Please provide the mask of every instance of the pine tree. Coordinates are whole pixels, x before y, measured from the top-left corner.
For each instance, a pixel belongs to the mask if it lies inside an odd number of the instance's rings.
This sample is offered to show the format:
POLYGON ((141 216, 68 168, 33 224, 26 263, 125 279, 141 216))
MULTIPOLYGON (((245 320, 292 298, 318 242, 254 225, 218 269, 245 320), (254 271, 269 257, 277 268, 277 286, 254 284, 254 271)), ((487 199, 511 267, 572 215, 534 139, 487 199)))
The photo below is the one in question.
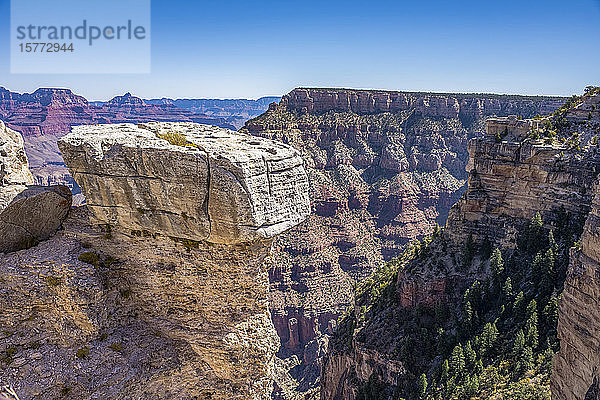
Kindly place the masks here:
POLYGON ((558 300, 556 296, 552 296, 544 308, 543 312, 543 316, 546 326, 550 329, 555 329, 558 321, 558 300))
POLYGON ((555 259, 555 255, 554 251, 550 247, 545 253, 542 262, 542 268, 541 272, 540 285, 539 289, 541 293, 547 294, 551 293, 554 288, 554 273, 555 259))
POLYGON ((478 378, 476 374, 473 375, 469 377, 468 376, 465 386, 465 393, 469 398, 476 395, 478 393, 479 389, 479 382, 478 378))
POLYGON ((532 262, 531 266, 532 278, 537 287, 538 286, 543 274, 543 256, 542 252, 538 252, 535 256, 532 262))
POLYGON ((473 319, 473 313, 470 301, 467 301, 464 305, 464 307, 462 319, 466 329, 470 330, 472 325, 473 319))
POLYGON ((512 286, 512 282, 510 277, 508 277, 505 282, 502 290, 505 300, 512 298, 513 294, 512 286))
POLYGON ((549 247, 553 252, 555 255, 558 254, 559 247, 555 239, 553 230, 550 230, 548 237, 549 247))
POLYGON ((532 349, 536 349, 538 346, 538 342, 539 338, 537 326, 537 319, 536 317, 534 321, 532 317, 528 322, 527 325, 527 333, 526 342, 532 349))
POLYGON ((484 327, 481 338, 481 344, 482 354, 489 355, 495 344, 498 336, 498 331, 496 327, 495 323, 487 323, 484 327))
POLYGON ((477 359, 474 370, 475 370, 475 372, 479 374, 483 372, 483 364, 481 359, 477 359))
POLYGON ((520 357, 522 352, 523 352, 525 344, 525 336, 522 329, 520 329, 517 333, 514 341, 512 353, 513 357, 518 358, 520 357))
POLYGON ((418 382, 418 393, 420 398, 424 400, 427 390, 427 384, 428 386, 427 378, 425 373, 424 373, 420 375, 418 382))
POLYGON ((465 368, 465 358, 463 349, 460 343, 453 349, 450 360, 450 369, 451 373, 455 376, 460 376, 463 372, 465 368))
POLYGON ((440 377, 440 384, 445 385, 447 384, 449 377, 449 364, 447 358, 442 364, 441 368, 440 377))
POLYGON ((490 261, 490 268, 493 276, 496 281, 499 279, 503 272, 504 268, 504 263, 500 249, 496 248, 493 252, 490 261))
POLYGON ((440 227, 438 223, 436 223, 434 227, 433 233, 432 234, 432 238, 437 238, 439 236, 440 232, 440 227))
POLYGON ((437 350, 438 354, 444 354, 446 350, 446 342, 444 329, 440 327, 437 331, 437 350))
POLYGON ((471 343, 471 341, 467 341, 467 342, 464 348, 464 352, 466 364, 471 368, 474 367, 477 358, 477 354, 476 353, 473 349, 471 343))
POLYGON ((524 349, 522 356, 520 360, 520 373, 523 374, 527 371, 533 368, 534 364, 533 356, 533 352, 531 348, 527 346, 524 349))
POLYGON ((542 239, 544 239, 543 230, 543 221, 540 213, 538 211, 532 218, 528 226, 526 240, 527 240, 526 247, 527 251, 533 252, 542 247, 544 243, 542 239))
POLYGON ((517 295, 514 302, 513 308, 515 317, 519 320, 522 321, 524 318, 524 295, 523 291, 520 291, 517 295))
POLYGON ((532 315, 536 314, 537 316, 537 303, 535 299, 532 299, 529 303, 527 307, 526 314, 526 316, 528 319, 532 317, 532 315))

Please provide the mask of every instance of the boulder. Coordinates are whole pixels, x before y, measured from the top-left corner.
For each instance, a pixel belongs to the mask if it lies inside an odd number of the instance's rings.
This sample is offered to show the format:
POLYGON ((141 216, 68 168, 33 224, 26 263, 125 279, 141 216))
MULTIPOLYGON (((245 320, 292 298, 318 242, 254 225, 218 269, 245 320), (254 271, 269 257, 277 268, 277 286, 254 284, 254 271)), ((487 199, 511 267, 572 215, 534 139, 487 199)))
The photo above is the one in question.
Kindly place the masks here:
POLYGON ((134 231, 149 231, 173 237, 217 243, 240 243, 271 238, 304 220, 311 213, 307 178, 299 152, 290 147, 272 140, 252 137, 217 127, 192 123, 147 123, 86 126, 74 127, 71 133, 60 140, 59 145, 67 165, 86 196, 88 206, 96 223, 118 226, 134 231))
POLYGON ((34 183, 34 179, 29 169, 27 157, 24 148, 24 140, 20 133, 6 127, 4 123, 0 120, 0 187, 4 187, 8 185, 29 185, 34 183))
POLYGON ((0 230, 2 234, 0 238, 0 252, 6 252, 19 250, 31 247, 40 241, 48 239, 58 230, 69 211, 71 204, 71 193, 68 187, 60 185, 48 187, 42 186, 27 186, 15 185, 10 188, 10 193, 14 196, 8 204, 4 205, 0 204, 0 230))
POLYGON ((32 186, 34 180, 28 166, 28 161, 25 154, 22 135, 6 127, 1 121, 0 123, 0 253, 19 250, 33 246, 41 240, 47 239, 55 233, 66 217, 71 205, 71 193, 67 186, 32 186))

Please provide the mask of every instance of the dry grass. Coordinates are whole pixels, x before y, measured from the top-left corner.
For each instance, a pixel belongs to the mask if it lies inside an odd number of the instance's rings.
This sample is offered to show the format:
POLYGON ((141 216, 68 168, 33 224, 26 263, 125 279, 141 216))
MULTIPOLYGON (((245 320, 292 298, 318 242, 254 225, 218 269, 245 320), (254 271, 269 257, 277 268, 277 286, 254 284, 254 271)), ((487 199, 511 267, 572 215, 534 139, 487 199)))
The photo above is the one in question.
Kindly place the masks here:
POLYGON ((12 387, 13 386, 4 386, 0 388, 0 400, 20 400, 18 396, 12 387))
POLYGON ((161 139, 163 139, 169 142, 170 144, 183 147, 187 145, 188 143, 187 139, 186 139, 185 135, 182 134, 178 132, 171 130, 170 130, 166 132, 156 133, 156 136, 161 139))

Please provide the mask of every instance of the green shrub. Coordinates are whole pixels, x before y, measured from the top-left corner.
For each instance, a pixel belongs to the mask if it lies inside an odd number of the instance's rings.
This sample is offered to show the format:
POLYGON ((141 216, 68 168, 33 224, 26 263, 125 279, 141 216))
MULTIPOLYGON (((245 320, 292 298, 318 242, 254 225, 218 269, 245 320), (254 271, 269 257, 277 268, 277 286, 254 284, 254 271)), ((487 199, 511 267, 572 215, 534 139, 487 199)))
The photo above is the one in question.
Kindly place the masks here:
POLYGON ((51 276, 47 276, 45 279, 48 286, 52 287, 56 287, 60 285, 62 281, 60 277, 51 276))
POLYGON ((113 343, 108 347, 111 349, 114 351, 115 351, 119 352, 123 350, 123 345, 120 343, 115 342, 117 343, 113 343))
POLYGON ((86 358, 88 357, 90 353, 90 349, 86 346, 83 347, 77 350, 76 355, 77 358, 82 359, 86 358))
POLYGON ((78 257, 78 260, 91 265, 96 266, 96 267, 100 265, 100 258, 98 254, 94 252, 83 252, 85 253, 81 253, 78 257))
POLYGON ((156 133, 156 136, 161 139, 165 140, 171 144, 176 146, 185 147, 196 147, 198 146, 188 141, 185 135, 179 132, 173 130, 169 130, 165 132, 160 132, 156 133))

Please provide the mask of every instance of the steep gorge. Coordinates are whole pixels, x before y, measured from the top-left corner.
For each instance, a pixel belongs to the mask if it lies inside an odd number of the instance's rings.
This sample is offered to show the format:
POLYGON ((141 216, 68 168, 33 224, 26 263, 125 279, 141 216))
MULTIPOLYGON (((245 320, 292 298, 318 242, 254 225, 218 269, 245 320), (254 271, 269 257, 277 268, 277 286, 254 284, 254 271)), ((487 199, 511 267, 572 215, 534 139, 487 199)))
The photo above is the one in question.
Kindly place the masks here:
POLYGON ((337 318, 351 302, 353 286, 385 261, 399 255, 408 242, 431 233, 437 223, 443 226, 450 208, 463 193, 466 180, 467 144, 469 139, 482 135, 485 120, 495 115, 517 114, 526 117, 552 112, 563 103, 561 98, 466 94, 445 94, 333 89, 310 89, 298 88, 284 96, 278 104, 272 104, 266 113, 248 122, 242 132, 283 141, 299 150, 305 161, 311 184, 313 213, 305 222, 276 241, 275 267, 270 273, 272 317, 283 346, 282 358, 294 353, 301 359, 313 360, 319 346, 313 340, 333 331, 337 318))
POLYGON ((597 142, 600 131, 600 93, 593 87, 585 95, 572 99, 550 117, 525 121, 514 118, 492 119, 487 122, 487 136, 469 141, 469 179, 466 193, 450 211, 446 227, 429 238, 411 247, 400 257, 384 266, 358 288, 352 310, 344 317, 331 341, 322 376, 321 399, 442 398, 478 396, 482 398, 550 398, 550 358, 557 351, 552 379, 552 396, 561 399, 582 399, 586 392, 597 393, 595 329, 593 304, 582 306, 596 297, 592 276, 594 269, 594 248, 595 200, 600 161, 597 142), (586 220, 582 241, 581 252, 576 247, 586 220), (559 307, 556 299, 563 289, 564 282, 565 291, 559 307))

